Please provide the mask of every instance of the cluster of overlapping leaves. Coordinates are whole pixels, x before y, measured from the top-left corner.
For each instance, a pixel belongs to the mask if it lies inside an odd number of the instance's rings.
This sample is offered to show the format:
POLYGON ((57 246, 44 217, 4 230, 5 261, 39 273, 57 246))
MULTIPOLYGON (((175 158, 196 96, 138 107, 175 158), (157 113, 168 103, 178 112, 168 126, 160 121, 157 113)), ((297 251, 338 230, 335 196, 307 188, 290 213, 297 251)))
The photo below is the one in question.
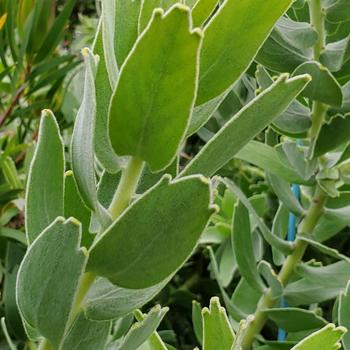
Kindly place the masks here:
MULTIPOLYGON (((194 326, 203 349, 336 349, 345 329, 331 324, 320 314, 319 303, 337 298, 333 322, 348 327, 350 299, 345 289, 349 278, 349 258, 322 243, 348 226, 348 145, 350 124, 347 111, 349 52, 348 0, 319 1, 262 0, 188 1, 184 4, 173 1, 106 1, 102 2, 102 14, 93 47, 84 49, 85 71, 84 94, 75 122, 68 154, 53 113, 43 110, 36 150, 31 165, 27 184, 25 214, 28 248, 18 272, 16 298, 21 317, 32 346, 40 342, 40 349, 172 349, 156 331, 169 308, 156 306, 146 316, 139 309, 161 291, 189 257, 199 243, 210 244, 211 271, 219 286, 229 317, 214 297, 208 310, 194 304, 194 326), (264 202, 258 197, 249 198, 232 180, 216 176, 234 157, 266 170, 261 176, 278 198, 279 207, 273 218, 272 229, 262 218, 264 202), (207 142, 186 165, 180 158, 186 140, 197 132, 207 142), (289 332, 288 338, 275 342, 259 333, 272 322, 289 332), (285 240, 289 212, 295 214, 299 232, 295 243, 285 240), (307 247, 322 253, 319 261, 301 262, 307 247), (239 86, 249 83, 256 88, 244 99, 238 95, 239 86), (291 194, 290 182, 302 185, 301 203, 291 194), (234 278, 240 278, 231 298, 227 289, 234 278), (251 141, 270 125, 263 142, 251 141), (208 120, 213 118, 224 125, 217 131, 208 120), (248 69, 256 73, 256 79, 243 75, 248 69), (287 300, 290 308, 278 308, 282 299, 287 300), (130 327, 130 313, 138 322, 130 327)), ((349 347, 348 338, 344 338, 344 346, 349 347)))

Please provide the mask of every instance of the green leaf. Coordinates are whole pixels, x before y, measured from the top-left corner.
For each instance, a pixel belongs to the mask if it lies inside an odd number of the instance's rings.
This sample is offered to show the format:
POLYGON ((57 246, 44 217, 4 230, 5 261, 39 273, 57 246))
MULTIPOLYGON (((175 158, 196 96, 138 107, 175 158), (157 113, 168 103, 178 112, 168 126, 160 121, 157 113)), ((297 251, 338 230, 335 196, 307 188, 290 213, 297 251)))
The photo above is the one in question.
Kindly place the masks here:
POLYGON ((100 277, 93 285, 89 291, 82 306, 82 307, 88 319, 99 321, 110 320, 114 320, 125 316, 136 309, 140 308, 156 296, 168 282, 168 279, 146 289, 129 289, 121 288, 113 284, 106 279, 100 277))
POLYGON ((235 156, 237 152, 260 132, 275 118, 283 112, 309 81, 309 76, 305 75, 297 78, 289 79, 287 75, 282 75, 272 86, 263 92, 226 123, 224 127, 206 144, 183 171, 181 175, 186 175, 200 173, 204 175, 211 176, 226 163, 235 156))
POLYGON ((66 221, 62 218, 58 218, 39 235, 28 250, 19 269, 17 283, 17 303, 23 319, 28 326, 36 330, 42 336, 48 339, 54 348, 58 348, 64 334, 74 300, 76 291, 87 260, 86 251, 80 249, 81 229, 80 224, 72 219, 66 221))
POLYGON ((327 19, 331 22, 335 22, 336 23, 349 20, 350 16, 349 14, 350 12, 350 2, 347 0, 331 0, 326 3, 329 6, 326 6, 325 10, 327 19))
POLYGON ((97 214, 105 226, 109 221, 108 215, 98 201, 96 185, 94 146, 94 134, 96 111, 96 100, 94 80, 95 67, 95 58, 89 49, 84 49, 83 52, 85 63, 85 73, 84 92, 83 99, 76 118, 72 136, 71 149, 71 154, 72 168, 79 192, 86 206, 97 214))
POLYGON ((240 273, 253 288, 260 292, 264 292, 266 288, 258 272, 253 246, 253 245, 249 213, 245 206, 239 201, 236 205, 233 220, 232 243, 240 273))
POLYGON ((350 57, 350 34, 349 36, 341 40, 327 44, 325 50, 321 54, 320 58, 320 62, 326 66, 331 72, 336 72, 340 70, 346 61, 348 61, 350 57))
POLYGON ((68 0, 60 13, 53 24, 45 38, 36 56, 35 61, 38 62, 42 61, 48 56, 49 56, 59 43, 64 35, 65 31, 65 27, 66 23, 70 16, 76 3, 76 0, 68 0))
POLYGON ((106 170, 111 173, 115 173, 120 169, 118 157, 115 154, 110 142, 108 131, 108 108, 111 96, 112 96, 112 89, 108 78, 108 74, 106 66, 106 62, 104 56, 102 38, 102 21, 100 20, 93 46, 93 53, 99 56, 99 62, 97 68, 95 81, 96 103, 96 114, 94 138, 94 147, 97 158, 106 170))
POLYGON ((290 183, 296 183, 301 184, 305 182, 299 174, 292 167, 281 160, 278 153, 276 149, 266 144, 260 142, 254 141, 250 141, 247 145, 242 148, 235 156, 235 158, 240 159, 258 166, 266 171, 268 171, 290 183))
POLYGON ((281 328, 289 332, 295 332, 307 330, 311 330, 322 327, 327 324, 327 321, 323 318, 319 316, 313 311, 297 308, 286 308, 276 308, 263 310, 265 314, 281 328))
POLYGON ((176 1, 178 0, 146 0, 148 1, 143 1, 142 4, 140 15, 138 21, 139 23, 138 28, 139 34, 141 34, 147 26, 152 18, 153 13, 155 9, 159 8, 164 10, 164 11, 168 10, 171 6, 178 2, 176 1))
MULTIPOLYGON (((117 0, 115 3, 116 9, 115 16, 115 44, 114 42, 116 56, 118 67, 121 67, 124 61, 131 50, 138 36, 138 25, 142 1, 143 0, 124 1, 126 0, 117 0)), ((151 1, 144 1, 143 6, 151 1)))
POLYGON ((307 49, 310 47, 316 42, 318 36, 316 31, 312 28, 310 24, 305 22, 297 22, 283 16, 279 21, 269 37, 260 50, 257 56, 257 61, 266 67, 274 71, 281 72, 291 72, 299 65, 311 59, 311 52, 307 49))
POLYGON ((86 247, 90 246, 93 240, 94 236, 89 233, 89 228, 91 212, 85 205, 82 200, 79 193, 72 171, 67 171, 65 174, 64 199, 64 217, 73 217, 79 220, 82 225, 82 246, 86 247))
POLYGON ((229 190, 233 192, 237 197, 244 205, 252 216, 255 222, 258 226, 264 238, 269 244, 282 252, 287 253, 287 254, 291 253, 293 249, 291 243, 284 240, 272 234, 270 230, 256 212, 254 208, 240 188, 235 185, 232 181, 226 178, 223 182, 229 190))
POLYGON ((118 78, 118 67, 116 59, 114 41, 115 41, 116 13, 116 0, 101 0, 102 6, 102 37, 104 57, 107 73, 108 71, 108 79, 112 88, 115 86, 118 78))
POLYGON ((346 329, 342 327, 338 327, 336 328, 334 324, 329 324, 325 326, 325 327, 318 331, 313 333, 309 336, 296 345, 290 350, 317 350, 321 349, 326 350, 335 350, 340 349, 341 345, 339 343, 343 336, 346 331, 346 329))
POLYGON ((162 308, 157 304, 144 318, 143 320, 134 324, 124 338, 121 344, 118 348, 118 350, 135 350, 140 346, 155 332, 165 315, 169 309, 166 307, 162 308))
POLYGON ((203 323, 202 316, 201 312, 202 312, 201 304, 194 300, 192 302, 192 320, 194 332, 199 343, 202 345, 203 341, 203 323))
POLYGON ((272 298, 277 299, 281 297, 283 293, 283 287, 276 273, 272 267, 271 264, 263 260, 259 262, 258 269, 259 272, 266 282, 269 287, 270 287, 272 298))
POLYGON ((340 107, 342 104, 342 93, 340 85, 334 77, 327 68, 323 66, 319 63, 315 61, 310 61, 304 63, 297 67, 293 73, 293 77, 294 76, 302 74, 307 74, 311 75, 312 79, 311 83, 302 91, 302 95, 313 100, 319 101, 332 106, 336 106, 340 107))
POLYGON ((25 216, 26 220, 26 229, 27 239, 29 243, 33 242, 43 229, 53 222, 57 216, 63 215, 64 177, 64 153, 63 142, 61 138, 58 125, 52 112, 48 110, 43 110, 39 130, 38 143, 32 160, 28 177, 26 196, 26 212, 25 216))
MULTIPOLYGON (((346 289, 339 297, 338 314, 339 325, 345 327, 345 328, 350 329, 350 282, 348 282, 346 289)), ((348 333, 344 335, 342 342, 344 347, 344 350, 349 350, 350 348, 350 334, 348 331, 348 333)))
POLYGON ((108 339, 111 327, 111 322, 96 322, 89 320, 85 317, 84 313, 80 313, 67 333, 60 348, 60 349, 65 350, 82 350, 80 349, 88 350, 105 349, 106 344, 108 339))
POLYGON ((293 213, 298 216, 303 216, 304 210, 300 204, 298 199, 294 195, 291 190, 290 184, 285 181, 277 176, 267 173, 267 178, 273 190, 277 196, 286 207, 293 213))
POLYGON ((330 151, 335 150, 339 146, 349 141, 350 139, 350 114, 344 115, 346 116, 337 115, 330 119, 329 122, 323 125, 317 137, 316 142, 314 148, 313 156, 318 157, 330 151))
POLYGON ((198 56, 201 39, 201 33, 197 31, 190 31, 190 13, 188 8, 178 4, 165 14, 160 10, 156 10, 150 24, 140 38, 122 68, 116 89, 112 98, 109 113, 109 130, 111 142, 116 153, 120 155, 131 155, 145 160, 149 165, 152 171, 162 170, 172 162, 184 137, 194 100, 196 87, 198 56), (173 95, 174 88, 177 92, 175 99, 173 95))
MULTIPOLYGON (((281 203, 274 217, 272 227, 272 234, 273 234, 281 238, 285 238, 286 237, 288 228, 289 212, 288 208, 286 208, 284 204, 281 203)), ((282 265, 285 259, 285 256, 280 251, 273 247, 272 248, 273 261, 275 265, 280 266, 282 265)))
POLYGON ((193 26, 196 27, 203 27, 205 23, 216 7, 219 1, 217 0, 198 0, 195 4, 192 9, 192 16, 193 26))
POLYGON ((210 307, 202 309, 203 329, 203 350, 231 350, 235 336, 230 324, 224 308, 220 304, 219 298, 213 297, 210 301, 210 307))
POLYGON ((206 27, 201 54, 200 76, 198 93, 196 105, 200 105, 212 99, 227 90, 241 75, 248 68, 262 44, 268 36, 279 17, 287 10, 291 3, 291 0, 271 0, 268 2, 261 0, 247 0, 243 1, 231 0, 226 0, 219 10, 212 18, 206 27))
POLYGON ((146 288, 161 282, 181 266, 191 253, 195 246, 208 221, 213 210, 209 208, 210 197, 209 184, 204 178, 195 176, 170 182, 169 176, 164 176, 162 180, 137 200, 115 221, 92 247, 88 266, 89 270, 108 278, 119 286, 134 289, 146 288), (169 252, 169 246, 173 247, 169 252))

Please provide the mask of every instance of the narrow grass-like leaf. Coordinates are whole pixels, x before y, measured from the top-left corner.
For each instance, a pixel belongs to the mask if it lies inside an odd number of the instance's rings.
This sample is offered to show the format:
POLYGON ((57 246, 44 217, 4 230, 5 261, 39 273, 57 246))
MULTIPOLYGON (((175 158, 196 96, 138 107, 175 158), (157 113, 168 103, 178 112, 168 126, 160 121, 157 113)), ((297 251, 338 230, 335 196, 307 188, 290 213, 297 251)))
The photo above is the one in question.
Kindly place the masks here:
POLYGON ((196 90, 198 70, 198 56, 201 39, 201 33, 197 31, 190 31, 190 15, 189 8, 179 4, 164 14, 162 10, 155 11, 150 24, 139 39, 122 67, 117 85, 112 98, 109 113, 109 132, 112 145, 117 154, 135 156, 144 160, 148 163, 152 171, 159 171, 169 165, 173 160, 184 137, 193 106, 196 90), (172 94, 176 89, 176 99, 172 94))
POLYGON ((41 232, 46 227, 58 216, 63 215, 64 179, 64 153, 63 142, 60 136, 59 128, 52 112, 45 110, 42 113, 42 117, 39 130, 38 143, 31 163, 27 185, 26 198, 26 231, 28 243, 31 243, 41 232))
POLYGON ((201 60, 199 88, 196 105, 200 105, 212 99, 227 90, 243 73, 248 67, 280 16, 287 10, 291 3, 291 0, 271 0, 267 2, 263 0, 226 0, 214 17, 210 21, 205 30, 205 35, 201 52, 201 60))
POLYGON ((312 334, 303 340, 290 350, 317 350, 321 349, 328 350, 335 350, 340 349, 341 345, 339 343, 346 331, 345 327, 337 327, 333 324, 329 324, 320 330, 312 334))
POLYGON ((86 253, 80 248, 81 227, 78 222, 71 220, 66 221, 62 218, 58 218, 45 230, 39 235, 30 247, 23 260, 18 273, 17 286, 17 303, 24 321, 29 327, 34 329, 42 336, 48 339, 54 348, 58 348, 66 329, 66 325, 68 321, 80 278, 83 272, 87 258, 86 253))
POLYGON ((171 182, 168 176, 164 176, 162 180, 137 200, 113 223, 92 247, 88 266, 89 270, 108 278, 119 286, 126 288, 138 289, 146 288, 159 283, 180 267, 192 252, 213 211, 209 208, 210 196, 209 185, 205 178, 194 176, 171 182))
MULTIPOLYGON (((338 315, 339 325, 345 327, 349 330, 350 328, 350 282, 348 282, 346 289, 340 296, 339 300, 338 311, 338 315)), ((349 332, 344 335, 342 341, 344 347, 344 350, 349 350, 350 348, 350 334, 349 332)))
POLYGON ((260 95, 247 105, 229 121, 225 125, 200 151, 183 171, 182 175, 186 175, 198 173, 208 176, 212 175, 226 163, 246 144, 267 126, 271 121, 282 113, 302 90, 310 80, 308 75, 301 76, 297 78, 289 79, 287 75, 282 75, 271 87, 265 90, 260 95))
POLYGON ((256 289, 260 292, 264 292, 266 288, 258 272, 253 246, 253 245, 249 213, 245 206, 239 201, 238 202, 235 208, 233 220, 232 240, 232 244, 237 261, 240 273, 252 287, 256 289))
POLYGON ((235 338, 235 335, 232 329, 224 308, 220 305, 219 298, 213 297, 210 301, 210 307, 202 309, 203 329, 203 350, 214 350, 218 349, 223 350, 231 350, 231 348, 235 338))

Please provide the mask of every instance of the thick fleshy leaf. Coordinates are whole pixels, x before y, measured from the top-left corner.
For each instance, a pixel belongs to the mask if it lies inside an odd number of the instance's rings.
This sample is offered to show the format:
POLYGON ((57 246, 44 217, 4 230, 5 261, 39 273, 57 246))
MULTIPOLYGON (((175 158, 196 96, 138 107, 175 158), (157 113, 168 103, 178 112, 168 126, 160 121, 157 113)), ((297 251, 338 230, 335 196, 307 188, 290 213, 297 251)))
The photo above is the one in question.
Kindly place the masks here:
POLYGON ((213 174, 235 156, 237 152, 267 126, 269 123, 283 112, 306 85, 309 81, 309 76, 305 75, 297 78, 289 79, 287 75, 283 75, 269 88, 265 90, 231 119, 224 126, 200 151, 187 166, 181 174, 186 175, 200 173, 210 177, 213 174))
POLYGON ((27 242, 31 243, 42 231, 45 228, 53 222, 57 216, 63 215, 64 181, 64 167, 65 167, 63 142, 61 138, 58 125, 51 111, 45 110, 43 112, 39 130, 38 143, 31 163, 27 185, 26 198, 26 223, 27 242))
POLYGON ((319 316, 313 311, 297 308, 274 308, 270 309, 264 310, 264 313, 281 328, 289 332, 295 332, 307 330, 312 330, 323 327, 327 324, 327 321, 323 318, 319 316))
MULTIPOLYGON (((115 42, 114 46, 118 67, 121 67, 125 59, 131 50, 136 41, 138 34, 138 27, 139 19, 141 8, 142 0, 124 1, 126 0, 117 0, 115 3, 116 8, 115 19, 115 32, 114 36, 115 42)), ((144 1, 144 3, 148 3, 150 1, 144 1)))
POLYGON ((80 221, 82 225, 82 246, 89 247, 93 240, 94 236, 89 233, 89 228, 91 212, 85 205, 82 200, 78 191, 74 177, 72 171, 67 171, 65 175, 64 202, 64 217, 73 217, 80 221))
POLYGON ((291 0, 271 0, 268 2, 261 0, 247 0, 243 1, 235 0, 226 0, 219 10, 210 21, 206 27, 201 54, 200 74, 199 87, 196 105, 200 105, 212 99, 226 91, 243 73, 249 66, 261 46, 271 31, 274 25, 281 15, 287 10, 291 3, 291 0))
POLYGON ((315 30, 314 31, 309 23, 294 21, 286 17, 281 17, 273 31, 260 50, 257 56, 257 61, 266 67, 274 71, 281 72, 291 72, 299 65, 311 59, 312 55, 312 50, 310 49, 317 39, 317 34, 315 30))
POLYGON ((107 320, 114 320, 123 317, 144 305, 158 294, 168 281, 168 280, 163 281, 156 285, 145 289, 129 289, 121 288, 113 284, 104 278, 99 278, 93 285, 84 301, 83 308, 87 317, 92 320, 100 321, 107 320))
POLYGON ((58 348, 64 334, 80 279, 84 269, 87 258, 86 251, 80 249, 81 229, 80 223, 72 219, 66 221, 62 218, 58 218, 46 229, 39 235, 30 247, 23 260, 18 273, 17 288, 17 302, 23 319, 27 325, 49 340, 53 347, 58 348))
POLYGON ((71 149, 72 168, 79 192, 86 206, 97 214, 104 225, 109 224, 109 219, 108 215, 98 201, 96 185, 94 146, 94 133, 96 113, 96 99, 94 79, 96 64, 95 58, 89 49, 84 49, 83 52, 85 63, 85 71, 84 92, 83 99, 76 118, 72 136, 71 149))
MULTIPOLYGON (((350 329, 350 282, 348 282, 345 292, 340 295, 338 309, 338 317, 339 325, 344 327, 348 329, 350 329)), ((343 346, 345 350, 349 350, 350 348, 350 334, 348 331, 344 336, 342 340, 343 346)))
POLYGON ((304 213, 304 211, 298 200, 296 199, 291 190, 290 185, 290 184, 285 181, 277 176, 276 176, 272 174, 267 174, 267 177, 272 188, 275 193, 282 203, 284 203, 289 210, 298 216, 302 216, 304 213))
POLYGON ((302 91, 302 95, 313 100, 319 101, 329 105, 341 107, 342 103, 342 93, 340 85, 334 77, 327 68, 323 66, 319 63, 315 61, 310 61, 304 63, 297 68, 293 73, 294 76, 302 74, 308 74, 312 76, 312 80, 308 86, 302 91))
POLYGON ((280 177, 290 183, 296 183, 301 184, 306 182, 292 167, 281 160, 278 153, 276 149, 263 143, 255 141, 250 141, 247 145, 242 148, 235 156, 235 158, 240 159, 253 164, 280 177))
POLYGON ((142 5, 138 21, 138 31, 140 35, 145 28, 146 28, 152 17, 153 13, 156 8, 160 8, 164 10, 164 11, 168 10, 171 6, 178 2, 177 0, 148 0, 142 2, 142 5))
POLYGON ((250 220, 249 217, 249 213, 245 206, 239 201, 235 208, 233 220, 232 243, 241 276, 245 278, 248 283, 259 292, 264 292, 266 287, 261 278, 258 271, 253 246, 250 220))
POLYGON ((85 317, 84 313, 80 313, 67 333, 60 348, 60 349, 65 350, 91 350, 104 349, 108 339, 111 327, 111 322, 106 321, 102 322, 91 321, 85 317))
POLYGON ((340 348, 340 341, 347 330, 343 327, 337 327, 333 324, 329 324, 317 332, 312 334, 303 340, 290 350, 320 350, 318 349, 336 350, 340 348))
POLYGON ((335 150, 339 146, 349 141, 350 139, 350 114, 344 116, 340 115, 335 116, 327 123, 323 125, 317 137, 313 153, 314 157, 320 156, 330 151, 335 150))
POLYGON ((171 182, 168 176, 164 176, 160 182, 137 200, 115 221, 92 247, 88 266, 89 270, 108 278, 119 286, 126 288, 137 289, 147 288, 161 282, 181 266, 191 253, 207 223, 213 210, 209 208, 210 196, 209 185, 205 178, 194 176, 171 182))
POLYGON ((203 331, 203 350, 231 350, 235 337, 235 335, 232 329, 224 308, 220 305, 219 298, 213 297, 210 301, 210 307, 202 309, 203 331))
POLYGON ((109 113, 109 130, 111 142, 116 153, 120 155, 130 155, 143 159, 148 163, 152 171, 159 171, 169 165, 173 160, 184 137, 194 101, 196 88, 198 56, 201 39, 201 33, 197 31, 190 32, 190 18, 189 8, 179 4, 165 14, 160 10, 156 10, 150 24, 138 41, 125 63, 121 71, 117 86, 112 98, 109 113), (176 99, 172 94, 176 89, 176 99))
POLYGON ((213 12, 215 8, 218 3, 218 0, 198 0, 192 9, 192 14, 193 26, 196 27, 202 27, 213 12))
POLYGON ((104 57, 102 37, 102 21, 100 20, 99 26, 98 26, 95 39, 93 46, 93 53, 99 56, 99 62, 97 68, 95 80, 96 104, 96 116, 94 138, 94 147, 96 156, 105 169, 111 173, 116 173, 119 169, 119 162, 118 158, 115 154, 110 142, 107 128, 108 124, 108 108, 110 99, 112 95, 112 88, 109 81, 105 58, 104 57))
POLYGON ((345 62, 350 59, 350 34, 349 36, 339 41, 330 43, 326 45, 325 51, 321 53, 320 59, 321 63, 325 65, 331 72, 336 72, 340 70, 345 62))
POLYGON ((336 23, 349 20, 350 18, 350 4, 349 0, 331 0, 327 2, 327 5, 325 10, 327 19, 331 22, 335 22, 336 23))
POLYGON ((162 308, 157 304, 144 318, 143 320, 137 323, 133 326, 131 328, 124 338, 121 344, 118 348, 118 350, 132 350, 136 349, 149 339, 156 330, 169 309, 166 307, 162 308))

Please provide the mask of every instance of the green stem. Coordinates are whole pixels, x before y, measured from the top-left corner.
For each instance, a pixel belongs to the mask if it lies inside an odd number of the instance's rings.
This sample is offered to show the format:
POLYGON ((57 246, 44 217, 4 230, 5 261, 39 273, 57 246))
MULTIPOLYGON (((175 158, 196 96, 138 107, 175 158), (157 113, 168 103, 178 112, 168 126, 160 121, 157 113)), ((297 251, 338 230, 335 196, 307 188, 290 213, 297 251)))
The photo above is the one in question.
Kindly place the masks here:
POLYGON ((325 47, 325 20, 324 22, 325 17, 325 13, 322 7, 321 0, 309 0, 310 18, 311 24, 317 33, 318 34, 318 38, 313 48, 313 52, 314 60, 319 61, 320 56, 325 47))
POLYGON ((127 207, 129 205, 133 195, 134 195, 136 188, 144 166, 144 162, 140 159, 132 156, 127 166, 123 172, 117 190, 114 195, 113 199, 109 208, 109 210, 113 220, 117 218, 127 207))
POLYGON ((309 131, 309 136, 311 140, 312 140, 317 137, 318 134, 323 124, 326 114, 328 107, 328 106, 320 102, 314 100, 313 104, 312 113, 311 115, 312 125, 309 131))
MULTIPOLYGON (((257 309, 254 315, 254 320, 249 325, 246 331, 242 345, 242 350, 249 350, 256 335, 260 333, 265 324, 267 317, 263 310, 273 307, 277 301, 272 296, 271 291, 269 291, 262 296, 258 304, 257 309)), ((323 210, 327 197, 321 188, 317 187, 314 196, 304 220, 302 221, 300 232, 306 235, 311 235, 319 220, 323 212, 323 210)), ((295 268, 300 262, 304 254, 307 247, 307 242, 296 239, 295 249, 292 254, 288 256, 279 273, 278 278, 284 286, 287 284, 295 268)))

